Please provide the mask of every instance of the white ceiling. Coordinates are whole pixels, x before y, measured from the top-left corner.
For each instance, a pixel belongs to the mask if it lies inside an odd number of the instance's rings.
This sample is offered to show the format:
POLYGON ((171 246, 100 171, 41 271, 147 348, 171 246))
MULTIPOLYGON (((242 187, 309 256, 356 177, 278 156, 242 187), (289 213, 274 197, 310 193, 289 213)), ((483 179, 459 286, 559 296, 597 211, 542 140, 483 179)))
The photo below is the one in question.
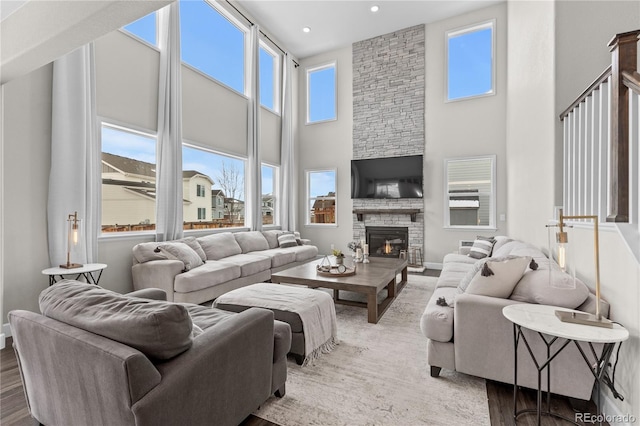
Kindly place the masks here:
POLYGON ((397 0, 350 0, 346 1, 330 0, 287 0, 283 1, 261 0, 237 0, 238 4, 254 17, 267 32, 281 43, 281 47, 300 59, 349 45, 356 42, 419 24, 426 24, 499 3, 505 0, 415 0, 411 1, 397 0), (377 4, 381 9, 373 14, 369 8, 377 4), (302 27, 310 27, 312 32, 306 33, 302 32, 302 27))

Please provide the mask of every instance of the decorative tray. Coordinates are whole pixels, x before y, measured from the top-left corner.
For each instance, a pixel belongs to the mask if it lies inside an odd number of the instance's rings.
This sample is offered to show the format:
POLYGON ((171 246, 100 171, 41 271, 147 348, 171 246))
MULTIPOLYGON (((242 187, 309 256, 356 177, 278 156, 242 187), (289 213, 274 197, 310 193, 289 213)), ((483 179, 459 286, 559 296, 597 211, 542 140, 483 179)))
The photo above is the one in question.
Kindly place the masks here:
POLYGON ((356 266, 348 267, 345 265, 331 265, 330 268, 322 267, 319 264, 316 269, 317 269, 317 274, 323 276, 342 277, 356 275, 356 266))

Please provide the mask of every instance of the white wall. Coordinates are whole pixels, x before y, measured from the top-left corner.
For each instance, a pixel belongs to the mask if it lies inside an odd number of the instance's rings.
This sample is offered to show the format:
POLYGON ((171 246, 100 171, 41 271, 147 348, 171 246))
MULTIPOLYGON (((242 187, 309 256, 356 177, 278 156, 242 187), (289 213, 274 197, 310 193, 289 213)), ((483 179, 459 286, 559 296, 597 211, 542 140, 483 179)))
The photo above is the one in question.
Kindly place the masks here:
POLYGON ((350 46, 345 48, 307 58, 300 62, 298 84, 299 97, 298 118, 299 192, 299 227, 304 238, 309 238, 319 249, 320 253, 329 253, 332 243, 337 249, 347 250, 347 243, 352 240, 352 202, 350 196, 350 162, 352 154, 353 99, 352 94, 352 50, 350 46), (306 125, 306 68, 311 68, 337 60, 337 108, 338 120, 306 125), (306 190, 305 169, 337 169, 337 226, 323 226, 305 225, 306 190))
POLYGON ((425 261, 440 264, 445 254, 457 249, 459 239, 475 239, 476 235, 506 235, 506 222, 499 221, 499 214, 507 212, 507 183, 506 134, 505 127, 507 96, 507 7, 505 3, 426 25, 426 131, 424 197, 425 237, 425 261), (465 156, 487 155, 496 154, 496 175, 497 187, 496 222, 497 230, 477 230, 469 231, 444 229, 445 186, 444 159, 465 156), (446 78, 445 31, 488 21, 496 18, 495 34, 496 38, 496 94, 491 96, 445 103, 446 78))

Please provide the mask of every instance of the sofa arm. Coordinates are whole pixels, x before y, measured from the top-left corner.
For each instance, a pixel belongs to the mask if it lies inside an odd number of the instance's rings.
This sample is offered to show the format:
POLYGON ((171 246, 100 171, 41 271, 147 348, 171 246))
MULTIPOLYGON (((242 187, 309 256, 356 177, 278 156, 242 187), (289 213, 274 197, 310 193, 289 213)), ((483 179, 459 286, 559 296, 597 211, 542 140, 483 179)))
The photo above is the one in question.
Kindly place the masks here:
POLYGON ((204 424, 233 425, 238 424, 270 396, 274 343, 274 316, 270 310, 251 308, 243 312, 232 316, 207 329, 193 341, 193 345, 188 351, 168 361, 156 365, 162 376, 162 382, 133 406, 137 425, 174 424, 204 424))
POLYGON ((144 288, 146 289, 137 290, 126 294, 126 296, 155 300, 166 301, 167 299, 167 294, 164 290, 156 288, 144 288))
POLYGON ((138 290, 150 288, 155 288, 164 290, 168 301, 174 301, 174 283, 176 275, 181 274, 184 268, 184 263, 178 260, 154 260, 149 262, 134 264, 132 268, 133 284, 134 290, 138 290))

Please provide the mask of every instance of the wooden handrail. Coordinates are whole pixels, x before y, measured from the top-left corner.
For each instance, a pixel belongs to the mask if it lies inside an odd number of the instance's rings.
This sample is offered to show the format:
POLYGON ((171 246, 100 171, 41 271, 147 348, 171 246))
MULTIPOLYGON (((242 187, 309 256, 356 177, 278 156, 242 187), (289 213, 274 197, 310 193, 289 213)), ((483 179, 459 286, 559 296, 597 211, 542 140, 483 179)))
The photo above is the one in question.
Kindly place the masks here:
POLYGON ((632 90, 636 93, 640 95, 640 73, 636 72, 631 73, 623 70, 622 74, 623 80, 623 84, 627 87, 632 90))
POLYGON ((594 81, 593 83, 586 88, 570 106, 561 113, 559 117, 561 121, 576 107, 581 103, 585 101, 594 91, 598 89, 601 84, 609 78, 612 74, 612 67, 610 64, 594 81))

